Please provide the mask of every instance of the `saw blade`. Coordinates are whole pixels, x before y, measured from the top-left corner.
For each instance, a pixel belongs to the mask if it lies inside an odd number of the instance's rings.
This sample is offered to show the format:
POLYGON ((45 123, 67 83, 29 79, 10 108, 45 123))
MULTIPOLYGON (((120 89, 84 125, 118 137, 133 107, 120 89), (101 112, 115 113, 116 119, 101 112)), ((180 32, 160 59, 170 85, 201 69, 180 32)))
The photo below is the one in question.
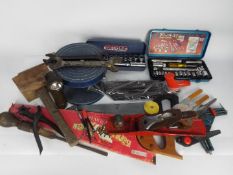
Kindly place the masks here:
POLYGON ((145 113, 144 108, 144 102, 139 102, 135 103, 129 103, 111 104, 101 104, 91 105, 73 106, 68 109, 79 110, 84 110, 84 109, 90 112, 94 112, 110 114, 130 115, 133 114, 143 114, 145 113))

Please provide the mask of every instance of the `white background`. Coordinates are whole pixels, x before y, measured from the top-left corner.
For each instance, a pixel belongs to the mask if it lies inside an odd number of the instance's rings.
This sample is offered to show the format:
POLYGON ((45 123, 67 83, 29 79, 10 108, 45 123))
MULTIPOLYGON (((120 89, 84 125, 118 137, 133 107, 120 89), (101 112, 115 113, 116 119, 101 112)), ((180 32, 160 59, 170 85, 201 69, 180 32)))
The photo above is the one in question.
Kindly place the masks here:
MULTIPOLYGON (((229 115, 217 118, 214 124, 213 129, 221 129, 222 134, 212 139, 216 151, 211 156, 205 154, 199 144, 191 148, 185 148, 178 146, 178 150, 185 157, 182 161, 163 156, 157 156, 157 166, 152 165, 113 153, 110 153, 107 158, 79 148, 70 148, 67 144, 43 138, 44 151, 42 156, 38 156, 38 151, 32 135, 27 133, 21 132, 14 128, 0 128, 0 165, 1 174, 58 174, 118 174, 181 174, 232 174, 233 150, 233 120, 231 115, 233 111, 233 95, 232 91, 233 83, 232 77, 233 71, 233 50, 232 46, 233 38, 233 0, 145 0, 141 1, 131 0, 62 0, 40 0, 36 1, 30 0, 0 0, 0 7, 0 107, 0 111, 6 111, 13 102, 27 103, 10 79, 18 73, 41 62, 45 54, 57 50, 68 43, 83 42, 92 37, 112 37, 137 38, 144 40, 148 30, 154 28, 183 29, 194 29, 211 30, 212 36, 205 58, 208 66, 213 76, 213 80, 208 83, 197 84, 207 93, 215 97, 228 109, 229 115)), ((113 74, 108 73, 107 77, 130 79, 149 79, 147 70, 141 73, 127 73, 126 78, 124 72, 113 74)), ((101 102, 110 101, 106 96, 101 102)), ((40 103, 34 100, 33 104, 40 103)))

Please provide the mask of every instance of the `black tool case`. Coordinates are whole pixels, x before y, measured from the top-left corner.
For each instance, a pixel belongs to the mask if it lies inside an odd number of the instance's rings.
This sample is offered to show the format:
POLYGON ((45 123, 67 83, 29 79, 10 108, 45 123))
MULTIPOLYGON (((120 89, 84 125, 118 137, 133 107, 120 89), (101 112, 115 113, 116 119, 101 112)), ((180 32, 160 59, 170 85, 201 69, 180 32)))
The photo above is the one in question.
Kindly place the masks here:
POLYGON ((153 29, 148 32, 147 39, 147 46, 148 66, 151 78, 157 80, 164 80, 164 75, 168 72, 173 72, 175 75, 175 79, 185 80, 183 79, 200 81, 209 80, 213 78, 207 66, 203 60, 208 44, 211 34, 209 31, 191 30, 177 30, 157 29, 153 29))
POLYGON ((105 60, 108 60, 115 57, 119 57, 123 59, 121 63, 116 63, 118 64, 114 66, 117 66, 119 70, 130 71, 141 71, 145 70, 146 66, 145 59, 146 44, 143 42, 139 40, 133 39, 126 39, 106 38, 93 38, 86 41, 88 42, 86 43, 94 45, 101 49, 103 53, 105 60))

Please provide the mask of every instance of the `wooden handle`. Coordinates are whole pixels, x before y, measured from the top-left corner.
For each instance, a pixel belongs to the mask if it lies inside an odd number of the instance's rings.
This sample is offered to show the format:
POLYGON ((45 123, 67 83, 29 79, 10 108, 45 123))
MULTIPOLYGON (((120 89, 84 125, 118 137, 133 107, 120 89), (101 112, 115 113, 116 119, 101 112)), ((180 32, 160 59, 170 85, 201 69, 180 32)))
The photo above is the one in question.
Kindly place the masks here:
MULTIPOLYGON (((9 112, 2 112, 4 113, 0 113, 0 126, 7 127, 16 127, 20 130, 32 133, 33 131, 32 127, 32 123, 24 121, 22 121, 17 118, 12 114, 9 112)), ((56 138, 56 133, 55 135, 54 131, 43 128, 38 128, 38 133, 43 136, 49 138, 56 138)))
POLYGON ((197 107, 201 105, 204 101, 208 100, 209 96, 207 95, 206 95, 202 97, 195 102, 195 106, 197 107))
POLYGON ((186 98, 190 99, 188 100, 192 100, 193 99, 202 93, 204 91, 201 89, 199 89, 197 90, 186 98))
POLYGON ((137 138, 141 146, 147 150, 148 150, 156 154, 160 154, 168 156, 179 159, 182 159, 182 156, 178 154, 175 148, 175 143, 174 136, 167 136, 163 137, 165 146, 163 147, 165 148, 160 148, 155 141, 153 137, 154 136, 137 136, 137 138))
POLYGON ((49 112, 53 117, 55 121, 55 122, 64 135, 64 136, 66 140, 69 144, 70 146, 74 146, 78 144, 78 141, 76 137, 69 127, 67 125, 64 120, 62 116, 59 112, 56 105, 55 104, 51 98, 46 88, 44 87, 39 90, 38 91, 38 95, 41 99, 45 106, 48 110, 49 112))

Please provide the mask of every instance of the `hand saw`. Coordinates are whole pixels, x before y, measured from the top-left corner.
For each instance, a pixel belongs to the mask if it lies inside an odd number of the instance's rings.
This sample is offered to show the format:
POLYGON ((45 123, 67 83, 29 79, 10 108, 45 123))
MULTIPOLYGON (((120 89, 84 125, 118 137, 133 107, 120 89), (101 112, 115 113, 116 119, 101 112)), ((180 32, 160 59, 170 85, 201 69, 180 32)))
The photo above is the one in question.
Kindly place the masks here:
POLYGON ((135 103, 130 103, 112 104, 104 104, 88 105, 76 106, 72 106, 69 108, 67 109, 74 110, 86 110, 90 112, 95 112, 109 114, 127 115, 136 114, 143 114, 145 113, 144 108, 144 102, 139 102, 135 103))

